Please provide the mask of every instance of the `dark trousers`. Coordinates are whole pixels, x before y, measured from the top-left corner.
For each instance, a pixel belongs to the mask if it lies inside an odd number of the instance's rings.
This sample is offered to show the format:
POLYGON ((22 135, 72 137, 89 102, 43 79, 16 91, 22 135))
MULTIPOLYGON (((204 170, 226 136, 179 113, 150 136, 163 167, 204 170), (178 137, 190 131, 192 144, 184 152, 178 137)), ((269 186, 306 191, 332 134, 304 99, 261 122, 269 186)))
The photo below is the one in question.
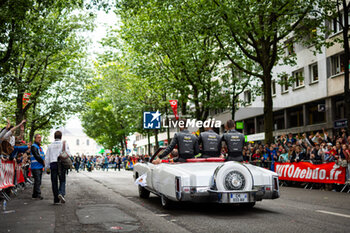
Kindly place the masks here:
POLYGON ((41 189, 40 189, 42 177, 42 169, 33 169, 31 170, 32 174, 32 175, 34 179, 34 184, 32 197, 35 198, 39 197, 40 195, 41 197, 41 189))
POLYGON ((108 172, 108 167, 109 169, 108 164, 107 162, 107 164, 103 164, 102 170, 104 171, 106 169, 108 172))
POLYGON ((242 152, 229 152, 227 157, 226 160, 227 161, 234 161, 241 162, 243 161, 243 157, 242 152))
POLYGON ((117 168, 119 172, 121 168, 121 164, 119 163, 120 164, 116 164, 116 168, 117 168))
POLYGON ((58 195, 60 194, 63 196, 65 196, 66 173, 66 169, 65 169, 56 162, 50 164, 51 175, 51 179, 52 189, 54 197, 54 201, 55 203, 59 202, 59 200, 58 195), (59 180, 59 184, 58 186, 58 182, 59 180))
POLYGON ((81 163, 76 163, 75 166, 76 171, 79 172, 80 164, 81 163))

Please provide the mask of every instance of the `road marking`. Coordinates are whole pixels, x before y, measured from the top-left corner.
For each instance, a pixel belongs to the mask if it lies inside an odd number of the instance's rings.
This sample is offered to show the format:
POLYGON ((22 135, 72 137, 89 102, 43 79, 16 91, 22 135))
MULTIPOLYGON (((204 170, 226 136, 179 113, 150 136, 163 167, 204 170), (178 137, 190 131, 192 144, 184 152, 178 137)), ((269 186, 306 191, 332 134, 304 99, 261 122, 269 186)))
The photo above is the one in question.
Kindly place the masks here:
POLYGON ((323 214, 328 214, 332 215, 339 216, 347 218, 350 218, 350 215, 343 214, 332 212, 321 210, 316 210, 316 212, 325 213, 323 214))
POLYGON ((165 217, 169 216, 169 214, 155 214, 159 217, 165 217))

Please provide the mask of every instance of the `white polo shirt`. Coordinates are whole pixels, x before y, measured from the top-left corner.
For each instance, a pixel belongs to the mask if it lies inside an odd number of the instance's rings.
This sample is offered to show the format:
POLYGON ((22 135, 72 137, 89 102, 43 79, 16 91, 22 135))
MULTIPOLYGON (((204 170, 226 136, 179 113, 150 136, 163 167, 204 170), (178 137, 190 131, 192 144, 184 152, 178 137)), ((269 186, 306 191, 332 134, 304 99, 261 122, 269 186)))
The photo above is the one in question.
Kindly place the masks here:
MULTIPOLYGON (((45 156, 45 169, 50 167, 50 163, 57 162, 58 158, 58 157, 61 153, 63 149, 63 141, 59 140, 61 139, 56 139, 53 143, 49 145, 45 156)), ((69 147, 66 141, 65 146, 66 152, 70 155, 69 147)))

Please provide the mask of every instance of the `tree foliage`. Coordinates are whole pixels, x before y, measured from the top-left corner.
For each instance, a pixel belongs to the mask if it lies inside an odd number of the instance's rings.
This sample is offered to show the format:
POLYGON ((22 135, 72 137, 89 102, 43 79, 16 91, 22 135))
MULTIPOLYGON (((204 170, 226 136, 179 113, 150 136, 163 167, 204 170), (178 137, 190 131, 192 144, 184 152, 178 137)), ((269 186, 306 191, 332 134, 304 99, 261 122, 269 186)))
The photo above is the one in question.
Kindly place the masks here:
POLYGON ((19 13, 12 12, 13 4, 9 1, 5 1, 6 6, 2 9, 8 16, 14 26, 6 22, 2 25, 1 46, 7 49, 1 52, 1 74, 0 78, 1 88, 1 98, 5 103, 16 103, 13 112, 17 123, 26 118, 28 119, 27 128, 30 140, 37 129, 50 129, 53 125, 62 123, 73 113, 80 111, 84 102, 84 84, 89 81, 90 74, 86 57, 86 40, 79 34, 84 31, 92 29, 93 15, 75 12, 76 9, 82 11, 82 1, 70 1, 30 1, 18 9, 19 13), (22 105, 24 93, 31 93, 30 100, 26 106, 22 105))

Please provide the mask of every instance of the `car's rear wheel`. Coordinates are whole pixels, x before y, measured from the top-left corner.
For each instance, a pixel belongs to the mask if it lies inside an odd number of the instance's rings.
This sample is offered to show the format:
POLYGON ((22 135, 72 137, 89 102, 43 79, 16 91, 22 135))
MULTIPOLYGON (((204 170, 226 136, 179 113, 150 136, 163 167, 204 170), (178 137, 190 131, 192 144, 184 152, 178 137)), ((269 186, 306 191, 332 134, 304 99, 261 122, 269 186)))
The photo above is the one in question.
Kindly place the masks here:
POLYGON ((138 188, 139 193, 139 197, 145 199, 149 198, 150 194, 150 191, 143 187, 139 185, 138 188))
POLYGON ((161 195, 161 204, 164 209, 171 209, 173 206, 173 201, 169 200, 165 195, 161 195))
POLYGON ((253 208, 255 206, 256 202, 251 202, 247 203, 243 203, 239 205, 242 207, 248 209, 253 208))

